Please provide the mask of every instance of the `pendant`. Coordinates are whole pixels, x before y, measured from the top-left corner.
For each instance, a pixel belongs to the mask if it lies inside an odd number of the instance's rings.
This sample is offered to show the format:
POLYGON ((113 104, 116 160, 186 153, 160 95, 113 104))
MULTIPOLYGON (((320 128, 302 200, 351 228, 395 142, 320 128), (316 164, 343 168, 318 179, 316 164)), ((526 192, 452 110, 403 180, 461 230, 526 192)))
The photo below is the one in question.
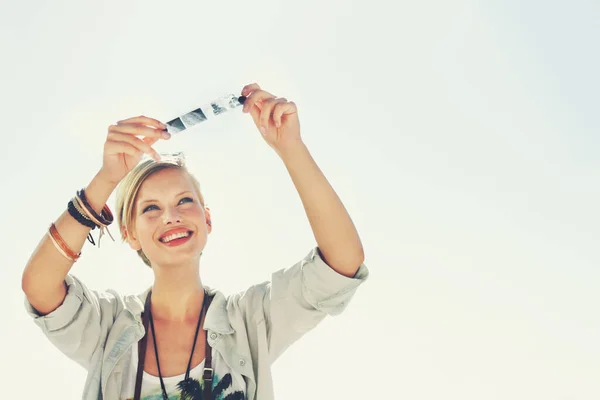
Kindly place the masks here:
POLYGON ((181 392, 181 399, 202 399, 202 394, 203 394, 201 386, 199 381, 192 378, 187 378, 178 383, 178 388, 181 392))

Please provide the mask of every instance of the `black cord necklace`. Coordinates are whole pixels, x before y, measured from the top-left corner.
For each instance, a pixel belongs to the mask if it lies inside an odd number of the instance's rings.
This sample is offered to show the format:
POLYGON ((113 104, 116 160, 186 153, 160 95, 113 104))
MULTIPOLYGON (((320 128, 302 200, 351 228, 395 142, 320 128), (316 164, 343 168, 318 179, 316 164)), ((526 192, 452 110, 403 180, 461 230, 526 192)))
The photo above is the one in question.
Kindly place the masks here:
MULTIPOLYGON (((169 400, 165 385, 162 376, 159 360, 156 337, 153 319, 151 310, 150 306, 148 311, 149 315, 149 319, 152 332, 155 355, 159 377, 163 398, 165 400, 169 400)), ((207 297, 206 290, 204 293, 203 302, 198 320, 191 352, 187 367, 184 381, 187 381, 191 378, 189 378, 192 360, 202 319, 206 311, 205 307, 207 303, 206 301, 207 297)), ((147 295, 151 296, 151 292, 147 295)))

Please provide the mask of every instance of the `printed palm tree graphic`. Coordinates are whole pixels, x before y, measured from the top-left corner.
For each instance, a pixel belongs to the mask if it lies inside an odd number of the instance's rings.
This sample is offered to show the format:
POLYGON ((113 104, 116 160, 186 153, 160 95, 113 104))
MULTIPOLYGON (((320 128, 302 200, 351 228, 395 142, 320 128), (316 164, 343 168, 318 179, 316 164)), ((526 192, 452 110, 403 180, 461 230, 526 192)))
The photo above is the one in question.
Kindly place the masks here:
MULTIPOLYGON (((212 390, 212 394, 211 398, 214 400, 245 400, 243 392, 239 391, 236 391, 223 397, 223 394, 227 388, 231 387, 232 383, 232 378, 230 373, 227 373, 212 390)), ((181 381, 177 386, 181 393, 181 400, 203 400, 203 393, 201 385, 199 381, 195 379, 189 378, 189 379, 181 381)))

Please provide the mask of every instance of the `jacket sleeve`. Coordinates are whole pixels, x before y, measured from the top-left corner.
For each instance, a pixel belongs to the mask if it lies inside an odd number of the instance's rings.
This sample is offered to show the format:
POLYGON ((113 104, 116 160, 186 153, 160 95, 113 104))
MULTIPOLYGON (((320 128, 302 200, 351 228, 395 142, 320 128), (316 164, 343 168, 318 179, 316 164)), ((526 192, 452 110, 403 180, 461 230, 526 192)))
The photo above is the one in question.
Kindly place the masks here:
POLYGON ((87 370, 93 358, 101 356, 101 352, 96 351, 103 348, 108 334, 119 308, 118 294, 111 291, 102 293, 90 290, 78 279, 69 274, 65 279, 67 286, 67 294, 62 304, 56 310, 42 317, 25 298, 25 306, 29 314, 47 337, 61 352, 81 365, 87 370))
POLYGON ((343 312, 354 295, 358 287, 368 278, 369 272, 366 266, 362 264, 354 276, 350 278, 338 273, 327 265, 320 256, 318 248, 314 248, 305 258, 291 267, 274 273, 264 292, 263 305, 271 362, 275 361, 290 345, 314 327, 328 315, 335 316, 343 312))

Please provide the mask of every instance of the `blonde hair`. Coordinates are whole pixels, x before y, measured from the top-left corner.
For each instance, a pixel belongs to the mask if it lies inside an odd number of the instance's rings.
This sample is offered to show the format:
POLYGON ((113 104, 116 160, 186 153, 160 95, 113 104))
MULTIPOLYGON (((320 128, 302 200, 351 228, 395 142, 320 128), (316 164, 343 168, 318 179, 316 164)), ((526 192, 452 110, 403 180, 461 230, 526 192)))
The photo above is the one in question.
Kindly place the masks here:
MULTIPOLYGON (((142 185, 149 177, 158 172, 165 169, 176 169, 184 171, 191 179, 199 197, 200 204, 204 207, 204 199, 201 192, 199 181, 188 171, 183 158, 180 154, 174 157, 162 157, 160 161, 149 159, 141 162, 128 173, 119 184, 116 195, 116 213, 122 240, 127 240, 127 236, 133 232, 133 227, 135 216, 135 206, 139 191, 142 185)), ((142 249, 136 251, 140 257, 147 266, 151 267, 150 261, 144 253, 142 249)))

